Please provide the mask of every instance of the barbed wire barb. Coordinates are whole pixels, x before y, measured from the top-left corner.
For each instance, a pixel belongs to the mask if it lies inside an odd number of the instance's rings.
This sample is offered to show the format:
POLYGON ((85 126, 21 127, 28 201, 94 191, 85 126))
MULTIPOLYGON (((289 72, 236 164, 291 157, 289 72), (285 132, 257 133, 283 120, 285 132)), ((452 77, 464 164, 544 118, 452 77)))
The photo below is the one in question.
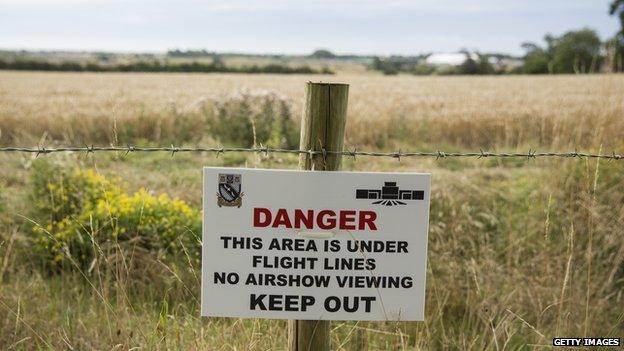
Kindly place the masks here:
POLYGON ((350 152, 350 154, 353 158, 354 163, 356 160, 357 162, 356 157, 357 153, 357 149, 355 146, 352 152, 350 152))
POLYGON ((394 157, 397 158, 398 162, 401 162, 401 155, 402 153, 400 148, 395 154, 394 157))

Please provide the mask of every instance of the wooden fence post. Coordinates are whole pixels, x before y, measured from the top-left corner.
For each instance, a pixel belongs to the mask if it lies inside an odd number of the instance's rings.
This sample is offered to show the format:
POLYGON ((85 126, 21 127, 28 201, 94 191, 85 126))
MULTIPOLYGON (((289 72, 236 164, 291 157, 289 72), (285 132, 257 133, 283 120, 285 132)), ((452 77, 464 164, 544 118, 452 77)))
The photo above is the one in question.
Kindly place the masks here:
MULTIPOLYGON (((307 82, 305 90, 305 98, 301 123, 300 150, 331 151, 343 151, 349 84, 307 82)), ((315 320, 289 320, 288 325, 288 351, 330 351, 330 322, 315 320)), ((300 154, 299 161, 299 168, 303 170, 312 170, 333 171, 341 169, 342 155, 329 154, 321 155, 300 154)))

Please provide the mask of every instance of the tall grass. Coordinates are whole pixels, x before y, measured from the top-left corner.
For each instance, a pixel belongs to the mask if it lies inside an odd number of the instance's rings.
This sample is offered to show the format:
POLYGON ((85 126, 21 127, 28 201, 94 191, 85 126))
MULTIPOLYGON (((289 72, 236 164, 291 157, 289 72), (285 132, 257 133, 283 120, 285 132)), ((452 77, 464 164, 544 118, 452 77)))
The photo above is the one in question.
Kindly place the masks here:
MULTIPOLYGON (((549 348, 552 337, 587 336, 624 337, 624 243, 621 239, 624 222, 624 163, 582 159, 562 160, 394 160, 344 159, 345 170, 431 171, 433 176, 428 262, 425 322, 332 322, 332 349, 343 350, 362 343, 370 350, 472 349, 489 350, 549 348)), ((61 271, 49 271, 33 249, 32 226, 42 221, 27 194, 39 185, 30 178, 40 160, 24 155, 0 155, 0 336, 0 349, 120 349, 249 350, 284 349, 286 341, 284 321, 199 317, 200 270, 183 244, 175 254, 163 255, 130 242, 111 241, 90 231, 93 258, 84 266, 70 249, 63 252, 68 263, 61 271)), ((425 78, 352 76, 348 127, 348 144, 376 148, 554 148, 567 150, 576 146, 604 152, 623 147, 621 92, 624 76, 576 77, 425 78)), ((16 73, 3 73, 0 82, 0 139, 3 144, 37 143, 46 135, 44 143, 124 143, 132 141, 226 143, 210 130, 221 117, 248 116, 234 97, 245 88, 271 90, 271 106, 297 123, 303 77, 164 76, 154 75, 107 76, 16 73), (215 113, 214 106, 226 106, 223 114, 215 113), (155 115, 163 120, 156 134, 155 115), (93 85, 98 91, 83 90, 93 85)), ((167 193, 199 208, 201 201, 201 166, 218 165, 296 168, 296 156, 259 157, 229 154, 217 158, 198 155, 46 155, 66 169, 90 169, 100 177, 122 177, 131 193, 147 186, 151 194, 167 193)), ((252 123, 247 118, 235 117, 236 123, 252 123)))
MULTIPOLYGON (((360 330, 369 349, 516 349, 532 345, 549 345, 552 336, 620 336, 624 333, 623 314, 617 307, 624 303, 624 243, 620 240, 624 209, 624 168, 620 163, 568 160, 558 161, 551 167, 465 168, 459 173, 437 170, 433 190, 429 240, 426 317, 423 323, 336 322, 332 324, 332 344, 335 349, 351 348, 360 330)), ((10 223, 5 223, 0 240, 0 262, 4 262, 0 299, 0 348, 15 346, 29 349, 37 347, 88 349, 145 347, 151 349, 282 349, 285 344, 285 322, 199 317, 199 269, 184 246, 172 257, 145 250, 130 241, 113 244, 97 233, 92 233, 95 256, 91 265, 83 266, 70 250, 65 253, 69 262, 75 262, 60 273, 49 272, 40 262, 25 231, 23 217, 18 216, 10 223)), ((206 160, 196 159, 189 169, 196 168, 206 160)), ((75 163, 68 158, 68 167, 75 163)))

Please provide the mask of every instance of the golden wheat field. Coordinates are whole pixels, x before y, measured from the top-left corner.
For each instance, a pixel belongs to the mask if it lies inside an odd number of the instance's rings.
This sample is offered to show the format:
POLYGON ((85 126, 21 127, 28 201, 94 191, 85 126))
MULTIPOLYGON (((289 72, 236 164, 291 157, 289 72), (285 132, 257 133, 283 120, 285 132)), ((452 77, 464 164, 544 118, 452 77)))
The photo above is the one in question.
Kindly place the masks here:
MULTIPOLYGON (((210 154, 75 153, 39 155, 0 152, 0 349, 84 349, 277 350, 286 348, 286 321, 199 317, 200 273, 195 253, 200 244, 201 167, 213 165, 295 169, 298 161, 291 155, 210 154), (162 219, 175 219, 179 226, 166 226, 162 219), (162 236, 177 238, 166 243, 162 236)), ((360 150, 487 151, 559 151, 624 152, 624 75, 446 77, 384 76, 367 73, 330 76, 206 74, 116 74, 0 72, 0 146, 121 145, 253 146, 296 147, 305 81, 336 81, 350 83, 346 147, 360 150)), ((551 349, 552 337, 624 336, 624 162, 593 159, 401 158, 343 158, 344 170, 431 172, 433 176, 428 256, 425 322, 332 322, 332 346, 335 350, 510 350, 551 349)))
POLYGON ((136 136, 159 142, 162 137, 175 137, 177 123, 181 118, 196 127, 203 122, 199 111, 205 101, 243 92, 271 91, 284 97, 292 106, 292 115, 297 119, 300 114, 304 82, 310 80, 330 81, 334 80, 351 84, 348 111, 347 144, 359 146, 383 146, 388 133, 411 133, 410 142, 437 145, 448 143, 469 147, 520 147, 529 145, 552 148, 595 147, 602 143, 605 148, 616 147, 622 138, 624 77, 617 75, 574 76, 432 77, 361 75, 327 76, 301 76, 214 74, 86 74, 2 72, 0 76, 0 118, 2 130, 1 143, 7 144, 37 140, 45 133, 50 139, 86 142, 115 143, 115 130, 134 127, 136 136))

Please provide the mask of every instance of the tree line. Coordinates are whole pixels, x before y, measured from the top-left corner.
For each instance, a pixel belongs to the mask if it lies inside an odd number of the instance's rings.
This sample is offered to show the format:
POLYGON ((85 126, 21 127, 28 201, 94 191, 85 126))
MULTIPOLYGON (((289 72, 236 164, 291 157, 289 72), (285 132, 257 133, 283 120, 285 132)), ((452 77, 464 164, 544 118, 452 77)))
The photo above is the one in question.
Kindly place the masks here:
POLYGON ((607 72, 622 72, 624 69, 623 40, 617 37, 603 43, 595 31, 587 28, 579 30, 567 32, 560 36, 554 36, 549 34, 544 37, 544 45, 530 42, 521 44, 526 53, 521 57, 514 57, 509 55, 474 52, 464 50, 460 51, 465 57, 464 62, 456 66, 448 65, 433 65, 427 63, 428 54, 410 58, 394 57, 383 59, 375 57, 372 62, 370 68, 389 75, 401 72, 419 75, 437 74, 444 75, 477 75, 500 74, 573 74, 607 72))
POLYGON ((139 61, 131 63, 117 64, 103 64, 91 62, 83 63, 73 61, 53 62, 34 59, 18 58, 14 60, 6 60, 0 59, 0 70, 56 71, 73 72, 180 72, 189 73, 193 72, 208 73, 264 73, 287 74, 334 74, 334 72, 327 68, 319 70, 306 65, 292 67, 284 64, 276 64, 241 66, 242 67, 227 66, 220 61, 209 63, 192 62, 186 63, 171 63, 156 61, 139 61))

